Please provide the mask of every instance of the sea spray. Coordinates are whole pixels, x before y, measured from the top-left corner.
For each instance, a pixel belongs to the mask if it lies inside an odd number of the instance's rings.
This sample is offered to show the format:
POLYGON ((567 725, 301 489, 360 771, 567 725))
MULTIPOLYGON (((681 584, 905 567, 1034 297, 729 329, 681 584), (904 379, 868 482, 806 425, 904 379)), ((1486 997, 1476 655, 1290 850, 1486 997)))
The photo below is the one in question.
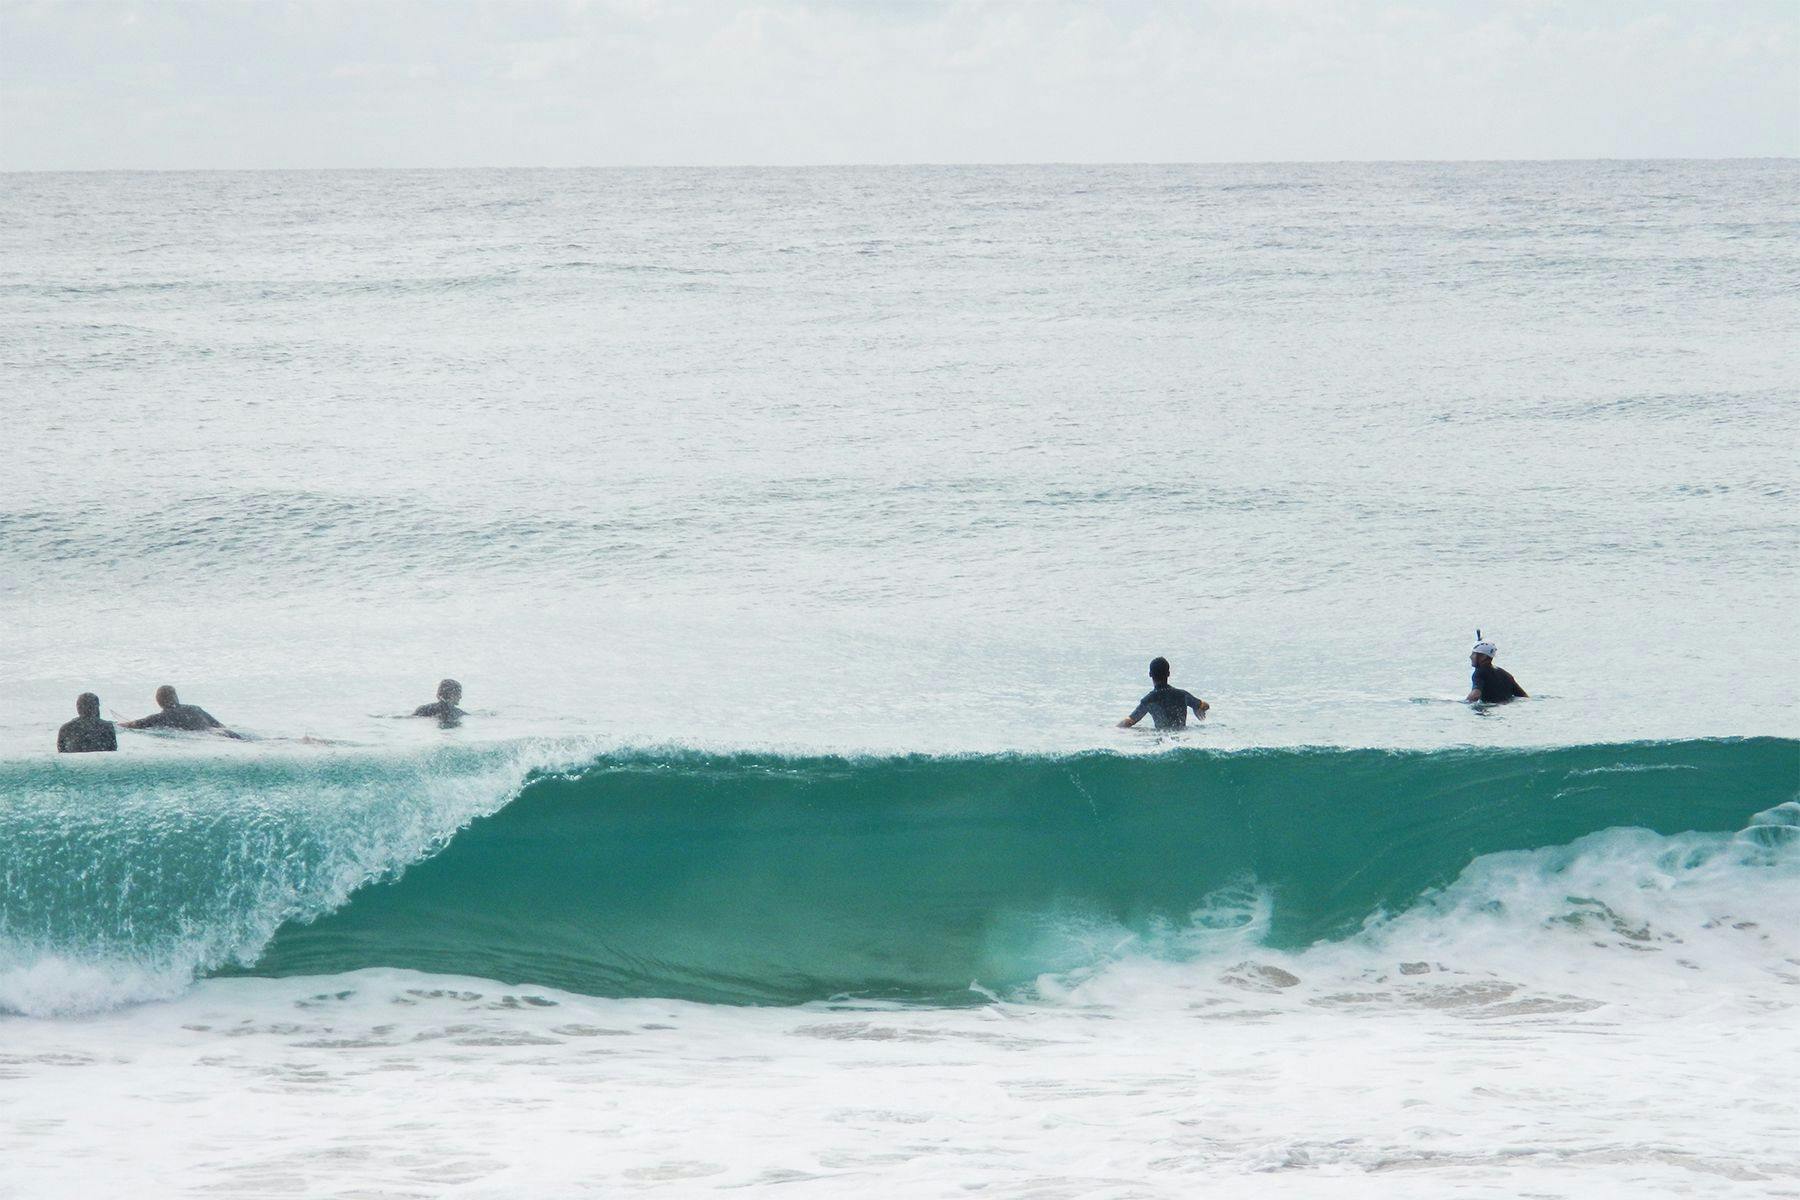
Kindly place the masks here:
POLYGON ((441 848, 462 824, 506 802, 532 767, 555 755, 540 745, 408 754, 267 750, 248 757, 85 758, 11 762, 0 771, 0 1010, 44 1014, 78 1012, 175 994, 199 973, 230 963, 252 962, 283 922, 309 920, 345 902, 361 886, 395 873, 441 848))

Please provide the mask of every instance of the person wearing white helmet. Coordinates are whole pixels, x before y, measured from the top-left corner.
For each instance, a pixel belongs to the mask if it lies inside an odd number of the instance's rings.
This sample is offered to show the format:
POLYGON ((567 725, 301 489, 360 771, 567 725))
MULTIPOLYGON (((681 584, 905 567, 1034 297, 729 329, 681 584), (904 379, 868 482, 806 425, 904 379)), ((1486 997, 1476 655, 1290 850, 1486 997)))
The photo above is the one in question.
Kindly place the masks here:
MULTIPOLYGON (((1472 687, 1465 702, 1493 704, 1506 703, 1516 698, 1528 698, 1528 695, 1509 672, 1494 665, 1497 648, 1492 641, 1478 640, 1471 650, 1470 659, 1473 669, 1471 680, 1472 687)), ((1479 629, 1476 637, 1481 637, 1479 629)))

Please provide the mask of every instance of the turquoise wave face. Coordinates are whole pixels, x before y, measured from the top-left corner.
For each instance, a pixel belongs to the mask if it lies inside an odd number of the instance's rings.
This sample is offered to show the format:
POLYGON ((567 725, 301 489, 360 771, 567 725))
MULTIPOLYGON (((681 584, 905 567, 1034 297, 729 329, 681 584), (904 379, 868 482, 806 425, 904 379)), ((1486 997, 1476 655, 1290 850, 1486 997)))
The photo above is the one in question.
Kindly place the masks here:
POLYGON ((87 755, 0 764, 0 1011, 52 1012, 89 1009, 176 993, 198 973, 232 962, 252 962, 284 922, 310 919, 345 903, 357 889, 430 855, 473 816, 496 807, 515 791, 522 772, 517 754, 506 752, 453 752, 419 756, 193 759, 87 755))
MULTIPOLYGON (((679 997, 714 1002, 795 1002, 844 995, 955 1003, 1103 961, 1123 940, 1178 956, 1249 941, 1281 950, 1347 936, 1453 882, 1480 856, 1566 844, 1612 828, 1730 833, 1795 797, 1800 742, 1756 739, 1506 751, 1285 750, 1121 756, 838 759, 633 753, 600 758, 571 773, 532 773, 507 804, 500 760, 341 761, 326 767, 182 765, 8 780, 29 794, 0 815, 0 974, 28 979, 47 962, 167 974, 214 970, 283 975, 391 966, 547 985, 598 995, 679 997)), ((1793 825, 1766 824, 1759 836, 1783 854, 1793 825)))

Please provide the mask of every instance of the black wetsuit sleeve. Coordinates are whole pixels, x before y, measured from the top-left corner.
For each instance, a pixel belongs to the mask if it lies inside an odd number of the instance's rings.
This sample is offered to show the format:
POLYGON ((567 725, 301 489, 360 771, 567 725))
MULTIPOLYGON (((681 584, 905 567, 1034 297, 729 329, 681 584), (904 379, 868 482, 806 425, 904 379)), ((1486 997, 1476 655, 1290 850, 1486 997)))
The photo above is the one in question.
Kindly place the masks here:
POLYGON ((74 732, 68 723, 59 728, 57 736, 57 751, 62 754, 71 752, 72 735, 74 732))
POLYGON ((1511 693, 1514 697, 1525 698, 1529 698, 1527 693, 1512 675, 1507 672, 1507 681, 1511 689, 1511 693))
POLYGON ((201 719, 205 723, 204 728, 223 728, 222 723, 205 710, 197 707, 195 710, 201 719))
POLYGON ((1183 695, 1186 706, 1198 716, 1201 712, 1201 701, 1191 693, 1184 690, 1183 695))
POLYGON ((1149 713, 1149 702, 1152 696, 1146 695, 1139 703, 1133 711, 1128 719, 1134 722, 1140 720, 1149 713))
POLYGON ((131 727, 141 729, 151 729, 168 727, 171 723, 167 710, 157 712, 129 723, 131 727))
POLYGON ((438 715, 438 707, 435 703, 419 706, 411 715, 414 717, 433 717, 438 715))

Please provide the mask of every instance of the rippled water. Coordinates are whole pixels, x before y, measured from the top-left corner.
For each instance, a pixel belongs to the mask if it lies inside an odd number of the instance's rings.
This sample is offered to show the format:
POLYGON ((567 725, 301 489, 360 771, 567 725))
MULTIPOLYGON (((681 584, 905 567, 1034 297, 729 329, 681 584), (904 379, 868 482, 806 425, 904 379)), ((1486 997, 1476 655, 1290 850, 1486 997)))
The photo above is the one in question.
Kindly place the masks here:
POLYGON ((1219 741, 1437 745, 1474 736, 1525 741, 1794 731, 1793 696, 1777 663, 1795 606, 1800 457, 1791 431, 1800 315, 1793 162, 1740 163, 6 176, 0 244, 0 334, 11 467, 0 479, 0 666, 19 692, 0 737, 25 750, 83 687, 132 714, 164 678, 251 727, 372 738, 365 716, 421 703, 438 675, 458 674, 478 706, 607 737, 821 745, 965 748, 1096 745, 1159 651, 1191 690, 1216 698, 1219 741), (1503 664, 1560 705, 1483 726, 1410 700, 1461 695, 1474 627, 1501 641, 1503 664), (691 711, 695 688, 729 697, 729 715, 691 711))
POLYGON ((1800 607, 1800 162, 0 175, 0 1082, 0 1195, 687 1195, 726 1189, 826 1195, 1069 1197, 1789 1194, 1800 1180, 1790 1097, 1800 1063, 1795 820, 1800 726, 1788 645, 1800 607), (257 742, 126 735, 113 762, 59 760, 48 751, 80 690, 133 717, 167 681, 257 742), (1215 711, 1181 740, 1116 730, 1158 652, 1215 711), (1534 698, 1490 713, 1460 705, 1476 626, 1534 698), (462 730, 399 720, 448 673, 468 687, 462 730))

